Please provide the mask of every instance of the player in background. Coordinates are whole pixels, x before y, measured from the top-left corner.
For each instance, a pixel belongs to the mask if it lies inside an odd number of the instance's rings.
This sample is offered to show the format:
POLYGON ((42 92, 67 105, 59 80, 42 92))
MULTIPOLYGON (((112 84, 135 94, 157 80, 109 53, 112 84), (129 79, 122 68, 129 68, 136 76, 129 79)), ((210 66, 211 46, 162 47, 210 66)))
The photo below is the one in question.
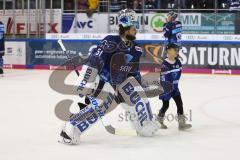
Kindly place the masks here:
MULTIPOLYGON (((92 53, 88 59, 87 63, 82 66, 77 82, 78 90, 80 95, 84 95, 97 97, 99 91, 107 85, 112 87, 114 90, 126 80, 132 78, 141 84, 141 76, 139 70, 139 66, 137 65, 132 66, 132 63, 138 64, 143 50, 138 46, 134 40, 136 39, 137 28, 139 28, 139 24, 135 12, 129 9, 125 9, 119 12, 118 20, 119 22, 119 35, 112 35, 106 36, 92 53)), ((66 123, 60 134, 64 143, 71 144, 75 144, 79 143, 80 135, 96 123, 100 115, 96 115, 94 109, 91 104, 88 105, 78 112, 85 117, 82 119, 78 118, 72 119, 66 123)), ((141 104, 141 113, 138 112, 139 109, 137 105, 134 106, 124 105, 124 109, 129 113, 137 115, 138 118, 130 122, 132 126, 140 136, 153 136, 159 128, 159 124, 152 117, 150 105, 146 97, 139 97, 141 104), (145 114, 143 121, 139 120, 139 116, 145 114)), ((101 108, 105 114, 111 108, 104 107, 101 108)), ((106 102, 102 102, 98 99, 99 104, 106 102)), ((133 90, 127 87, 128 91, 133 90)), ((123 98, 123 93, 118 92, 122 96, 123 98)), ((119 101, 124 102, 120 97, 119 101)))
POLYGON ((0 20, 0 75, 3 75, 4 71, 3 73, 3 58, 2 58, 4 55, 5 51, 4 36, 4 25, 0 20))
POLYGON ((179 125, 179 130, 182 130, 191 128, 191 124, 186 124, 186 118, 184 115, 183 104, 180 91, 179 90, 178 85, 181 75, 182 70, 182 66, 181 62, 178 58, 178 56, 179 46, 174 43, 169 43, 166 47, 167 54, 167 58, 163 61, 161 71, 160 78, 160 82, 168 82, 172 84, 173 88, 172 92, 164 94, 159 97, 162 101, 163 105, 159 112, 158 117, 158 121, 160 122, 162 130, 163 129, 167 129, 167 127, 164 123, 164 119, 165 115, 166 112, 169 107, 169 102, 172 97, 177 106, 178 121, 179 125))
POLYGON ((180 48, 181 47, 182 31, 182 26, 181 22, 176 20, 176 19, 178 16, 176 12, 172 11, 168 13, 167 17, 166 22, 163 27, 164 36, 167 40, 167 44, 169 43, 173 43, 177 44, 180 48))
POLYGON ((176 20, 178 16, 176 12, 172 11, 170 11, 167 15, 166 22, 163 26, 163 29, 159 32, 164 32, 163 34, 166 40, 162 49, 162 54, 160 55, 164 58, 167 56, 163 53, 165 53, 165 49, 166 45, 170 43, 174 43, 178 45, 181 49, 182 30, 182 26, 181 22, 176 20))

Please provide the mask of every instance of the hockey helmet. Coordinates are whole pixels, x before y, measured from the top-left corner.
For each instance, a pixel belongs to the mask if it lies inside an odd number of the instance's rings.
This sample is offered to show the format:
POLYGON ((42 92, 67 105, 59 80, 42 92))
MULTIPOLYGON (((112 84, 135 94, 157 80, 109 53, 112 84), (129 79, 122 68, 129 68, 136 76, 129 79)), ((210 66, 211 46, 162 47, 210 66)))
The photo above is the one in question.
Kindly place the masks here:
POLYGON ((176 12, 172 11, 171 11, 167 14, 168 18, 170 16, 175 20, 178 16, 178 14, 176 12))
POLYGON ((174 43, 169 43, 168 45, 167 43, 166 50, 173 48, 174 49, 178 49, 176 50, 180 49, 179 45, 178 45, 174 43))
POLYGON ((134 26, 135 28, 139 29, 139 22, 137 18, 137 16, 134 10, 130 9, 125 9, 121 10, 118 14, 118 23, 124 27, 134 26))

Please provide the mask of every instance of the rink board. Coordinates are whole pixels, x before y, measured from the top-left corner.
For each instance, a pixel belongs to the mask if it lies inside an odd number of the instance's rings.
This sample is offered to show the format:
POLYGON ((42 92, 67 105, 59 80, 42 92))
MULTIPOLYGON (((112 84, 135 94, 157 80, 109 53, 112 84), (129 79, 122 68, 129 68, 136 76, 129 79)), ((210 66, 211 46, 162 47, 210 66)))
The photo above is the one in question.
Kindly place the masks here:
MULTIPOLYGON (((187 35, 183 35, 183 46, 180 52, 182 63, 184 67, 183 73, 193 73, 216 74, 240 74, 240 41, 238 41, 240 37, 236 35, 187 35)), ((90 49, 96 46, 105 35, 103 34, 93 34, 95 35, 87 34, 51 34, 46 36, 46 39, 25 39, 7 40, 7 43, 25 43, 25 49, 14 48, 20 45, 16 45, 12 46, 13 49, 7 48, 7 51, 12 50, 21 51, 25 58, 25 64, 21 63, 5 63, 4 68, 22 69, 67 69, 69 68, 63 65, 67 59, 57 42, 58 39, 63 39, 63 42, 72 58, 81 55, 87 55, 90 51, 90 49)), ((137 41, 144 51, 141 61, 143 63, 152 63, 153 65, 149 65, 148 67, 142 68, 142 71, 156 72, 154 65, 162 64, 160 59, 165 42, 161 34, 139 34, 138 37, 139 40, 137 41)))

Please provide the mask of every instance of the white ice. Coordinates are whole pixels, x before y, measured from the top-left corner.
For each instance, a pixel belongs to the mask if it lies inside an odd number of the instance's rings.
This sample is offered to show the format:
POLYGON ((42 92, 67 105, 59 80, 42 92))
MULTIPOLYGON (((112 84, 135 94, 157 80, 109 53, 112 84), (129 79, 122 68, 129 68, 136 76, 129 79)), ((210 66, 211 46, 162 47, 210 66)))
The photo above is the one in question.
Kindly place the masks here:
MULTIPOLYGON (((0 78, 0 160, 48 160, 52 159, 61 160, 86 160, 90 159, 109 160, 121 160, 125 159, 148 160, 154 159, 169 160, 196 160, 211 159, 224 160, 226 159, 235 160, 239 159, 240 155, 240 76, 206 75, 198 75, 188 74, 183 75, 180 85, 184 104, 185 113, 192 113, 192 122, 193 128, 188 131, 177 131, 177 121, 167 122, 169 129, 165 130, 160 130, 155 137, 151 138, 115 136, 107 133, 99 122, 85 134, 81 136, 81 144, 76 146, 69 146, 61 144, 57 142, 60 128, 62 121, 57 118, 54 113, 55 105, 64 98, 71 98, 71 96, 66 96, 52 90, 49 86, 48 80, 52 71, 40 70, 6 70, 5 76, 0 78)), ((123 111, 120 105, 116 110, 109 114, 109 118, 112 124, 122 128, 129 127, 128 122, 119 122, 119 114, 123 111)), ((157 113, 161 106, 161 102, 156 97, 150 100, 153 108, 153 112, 157 113)), ((172 101, 167 114, 176 114, 176 108, 172 101)), ((76 77, 72 73, 67 80, 72 83, 76 77)))

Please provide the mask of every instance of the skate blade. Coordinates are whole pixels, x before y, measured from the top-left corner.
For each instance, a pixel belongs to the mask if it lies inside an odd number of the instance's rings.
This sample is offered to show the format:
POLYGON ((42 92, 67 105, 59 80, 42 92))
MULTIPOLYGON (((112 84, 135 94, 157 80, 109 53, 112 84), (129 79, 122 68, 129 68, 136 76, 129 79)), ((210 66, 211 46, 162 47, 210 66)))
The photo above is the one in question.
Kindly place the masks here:
POLYGON ((66 142, 63 140, 58 140, 58 143, 66 145, 77 145, 71 142, 66 142))
POLYGON ((69 140, 69 142, 65 140, 64 139, 64 138, 60 136, 60 138, 58 139, 61 139, 56 142, 66 145, 77 145, 73 143, 71 143, 73 142, 69 140))

